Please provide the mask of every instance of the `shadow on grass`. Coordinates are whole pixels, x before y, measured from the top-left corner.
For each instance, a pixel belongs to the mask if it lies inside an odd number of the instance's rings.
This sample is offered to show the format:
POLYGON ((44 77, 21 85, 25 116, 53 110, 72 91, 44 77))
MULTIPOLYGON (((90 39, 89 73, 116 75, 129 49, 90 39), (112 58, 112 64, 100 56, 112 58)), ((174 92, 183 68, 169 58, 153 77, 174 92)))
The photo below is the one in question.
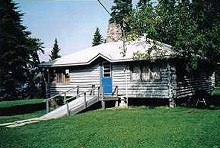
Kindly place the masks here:
POLYGON ((163 99, 147 98, 129 98, 129 106, 148 106, 150 110, 151 109, 154 109, 155 107, 164 106, 168 106, 169 102, 169 100, 167 99, 163 99))
MULTIPOLYGON (((199 103, 198 106, 195 106, 197 99, 195 98, 191 99, 192 102, 189 102, 189 98, 188 97, 179 99, 176 100, 176 105, 180 107, 196 108, 201 109, 211 109, 213 110, 218 109, 216 110, 220 109, 220 96, 209 96, 206 100, 207 105, 202 104, 204 103, 199 103)), ((135 106, 137 107, 141 106, 145 106, 149 108, 147 109, 155 109, 156 107, 165 106, 169 106, 169 100, 167 99, 148 98, 147 98, 129 98, 128 103, 129 101, 129 107, 135 106)), ((99 102, 95 104, 86 109, 81 112, 82 113, 93 110, 100 109, 101 107, 101 102, 99 102)), ((106 101, 105 105, 106 108, 110 108, 115 107, 115 101, 106 101)))
MULTIPOLYGON (((204 103, 198 103, 197 107, 196 105, 196 101, 197 103, 198 98, 192 97, 190 100, 188 97, 179 99, 176 99, 176 105, 182 107, 196 108, 203 109, 210 109, 214 110, 216 109, 220 109, 220 96, 209 96, 205 98, 206 102, 206 106, 204 103)), ((169 106, 169 101, 168 99, 164 99, 146 98, 129 98, 129 106, 146 106, 150 109, 154 109, 155 107, 164 106, 169 106)))
POLYGON ((206 105, 204 102, 200 102, 196 105, 197 102, 199 98, 194 96, 190 98, 189 97, 181 98, 182 99, 177 99, 176 104, 177 102, 177 106, 179 106, 191 108, 207 109, 220 109, 220 96, 206 96, 205 99, 206 105))
POLYGON ((45 110, 45 103, 41 102, 43 103, 34 104, 31 104, 19 105, 6 108, 0 108, 0 116, 11 116, 15 115, 24 114, 36 112, 36 111, 45 110))
POLYGON ((84 113, 89 111, 96 110, 101 108, 101 102, 98 102, 85 109, 78 113, 84 113))

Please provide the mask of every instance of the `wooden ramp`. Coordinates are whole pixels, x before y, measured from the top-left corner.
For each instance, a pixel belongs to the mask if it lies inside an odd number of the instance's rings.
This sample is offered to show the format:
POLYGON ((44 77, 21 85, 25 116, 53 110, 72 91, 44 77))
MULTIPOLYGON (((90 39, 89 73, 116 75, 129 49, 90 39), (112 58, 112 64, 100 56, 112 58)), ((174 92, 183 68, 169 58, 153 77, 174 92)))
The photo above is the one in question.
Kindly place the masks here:
POLYGON ((92 105, 98 102, 99 100, 98 101, 98 96, 87 96, 85 101, 85 97, 84 96, 80 96, 80 97, 72 101, 67 104, 65 104, 62 106, 44 115, 39 118, 44 119, 48 119, 59 118, 69 114, 76 114, 92 105))
POLYGON ((99 101, 97 96, 87 96, 85 101, 85 97, 83 96, 82 96, 68 103, 68 108, 66 104, 44 115, 38 118, 34 118, 23 120, 7 123, 0 124, 0 126, 9 127, 14 127, 23 126, 28 124, 40 122, 40 121, 45 120, 53 119, 62 117, 66 115, 71 114, 76 114, 92 105, 98 102, 99 101), (69 110, 69 113, 68 112, 69 110))
POLYGON ((0 124, 0 126, 11 127, 15 127, 22 126, 28 124, 39 122, 39 121, 53 119, 62 117, 68 115, 72 114, 73 115, 78 113, 89 107, 94 104, 100 101, 102 102, 102 105, 104 109, 105 107, 105 101, 114 100, 116 100, 118 103, 118 90, 116 85, 115 93, 116 91, 116 96, 112 96, 104 97, 103 92, 101 94, 100 87, 97 87, 97 91, 95 91, 96 89, 93 85, 91 90, 80 93, 79 94, 78 86, 77 88, 76 95, 74 95, 68 98, 67 96, 67 92, 69 92, 74 89, 71 89, 53 96, 52 97, 45 100, 46 102, 46 106, 47 114, 44 115, 38 118, 34 118, 30 119, 17 121, 9 123, 0 124), (64 105, 63 105, 56 109, 50 112, 50 107, 51 101, 57 97, 59 97, 62 96, 63 98, 64 105))

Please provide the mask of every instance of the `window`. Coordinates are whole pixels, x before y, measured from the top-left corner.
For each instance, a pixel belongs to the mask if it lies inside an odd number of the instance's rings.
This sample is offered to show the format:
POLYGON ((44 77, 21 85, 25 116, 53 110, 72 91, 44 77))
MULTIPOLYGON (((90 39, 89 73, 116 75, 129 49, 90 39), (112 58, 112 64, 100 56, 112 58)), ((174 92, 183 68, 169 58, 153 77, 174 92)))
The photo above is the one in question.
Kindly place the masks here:
POLYGON ((64 83, 69 83, 70 82, 70 78, 69 74, 65 74, 65 79, 64 83))
POLYGON ((151 79, 151 71, 149 67, 144 66, 143 68, 142 66, 142 70, 141 77, 142 75, 141 80, 145 80, 146 81, 151 79))
POLYGON ((69 83, 70 81, 69 70, 65 70, 65 74, 63 70, 55 70, 55 75, 53 83, 69 83))
POLYGON ((104 74, 103 72, 104 76, 105 77, 111 77, 111 64, 109 63, 103 63, 103 70, 104 74))
POLYGON ((63 83, 64 82, 64 78, 63 73, 56 73, 55 76, 55 82, 58 83, 63 83))
POLYGON ((132 64, 132 70, 130 71, 132 71, 131 75, 131 79, 134 81, 142 80, 141 79, 141 72, 140 65, 137 65, 133 66, 132 64))
POLYGON ((161 79, 161 77, 160 68, 156 67, 154 67, 153 69, 152 67, 151 75, 151 79, 157 80, 161 79))
POLYGON ((161 79, 160 69, 157 67, 156 66, 152 68, 148 66, 141 64, 134 64, 132 65, 131 66, 131 80, 134 81, 146 81, 157 80, 161 79))

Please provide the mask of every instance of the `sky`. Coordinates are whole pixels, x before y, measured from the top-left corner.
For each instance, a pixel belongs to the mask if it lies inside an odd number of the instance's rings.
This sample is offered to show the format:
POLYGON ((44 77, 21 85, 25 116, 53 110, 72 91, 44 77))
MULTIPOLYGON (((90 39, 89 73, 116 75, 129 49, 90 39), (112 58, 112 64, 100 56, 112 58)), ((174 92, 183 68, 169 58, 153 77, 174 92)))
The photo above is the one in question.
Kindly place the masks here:
MULTIPOLYGON (((41 61, 49 61, 49 55, 53 47, 54 41, 56 37, 60 48, 60 55, 64 56, 77 51, 91 46, 92 42, 93 36, 97 27, 99 27, 101 33, 104 38, 106 37, 108 22, 110 16, 98 2, 97 0, 82 0, 84 1, 76 0, 18 0, 14 0, 14 2, 18 3, 19 9, 24 14, 23 18, 23 25, 25 25, 32 34, 32 37, 39 38, 43 43, 45 54, 40 56, 41 61)), ((114 1, 106 0, 101 0, 103 4, 110 11, 114 1)))

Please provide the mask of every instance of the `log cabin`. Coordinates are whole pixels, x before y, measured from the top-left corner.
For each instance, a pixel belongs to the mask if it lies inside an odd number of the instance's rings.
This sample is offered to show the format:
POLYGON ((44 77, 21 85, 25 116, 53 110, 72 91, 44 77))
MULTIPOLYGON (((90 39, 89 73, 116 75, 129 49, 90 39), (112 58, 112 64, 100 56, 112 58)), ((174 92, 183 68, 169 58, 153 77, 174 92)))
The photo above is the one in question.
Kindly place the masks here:
POLYGON ((149 98, 156 99, 167 99, 170 106, 175 106, 176 101, 181 98, 193 96, 197 90, 201 89, 208 92, 212 89, 214 80, 213 77, 206 73, 204 64, 202 64, 194 74, 187 74, 184 70, 182 63, 184 59, 174 55, 176 54, 168 44, 159 43, 155 44, 153 40, 143 37, 131 42, 125 43, 123 41, 111 42, 84 49, 62 57, 55 60, 43 63, 40 66, 44 68, 47 72, 47 82, 48 86, 47 93, 51 96, 56 93, 64 91, 74 87, 79 87, 81 91, 85 91, 94 86, 100 86, 105 96, 111 96, 117 86, 118 96, 123 96, 127 100, 130 98, 140 98, 145 99, 149 98), (48 76, 52 74, 52 77, 48 76))

